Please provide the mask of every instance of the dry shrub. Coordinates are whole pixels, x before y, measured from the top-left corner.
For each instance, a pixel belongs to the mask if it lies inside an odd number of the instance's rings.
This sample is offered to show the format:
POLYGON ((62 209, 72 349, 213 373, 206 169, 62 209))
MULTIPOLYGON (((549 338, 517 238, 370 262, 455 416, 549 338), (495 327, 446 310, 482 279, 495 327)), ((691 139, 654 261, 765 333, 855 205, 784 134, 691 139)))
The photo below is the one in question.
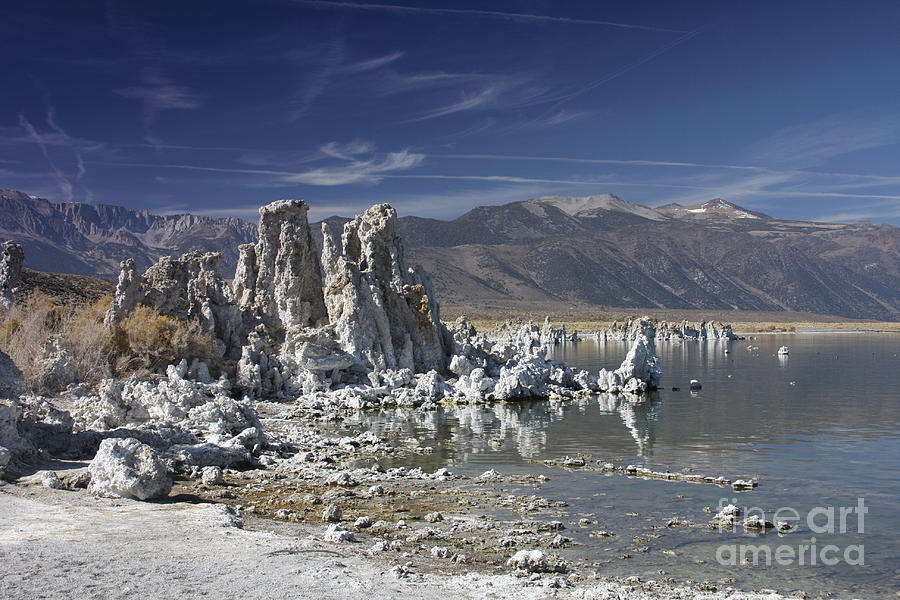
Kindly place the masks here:
POLYGON ((94 302, 79 306, 72 314, 66 323, 65 346, 72 356, 77 381, 92 384, 112 375, 110 364, 109 331, 104 323, 105 315, 111 304, 113 298, 106 296, 94 302))
POLYGON ((202 332, 198 324, 190 321, 181 320, 161 313, 152 306, 139 305, 110 333, 109 343, 115 375, 124 376, 133 373, 143 373, 160 371, 170 364, 179 362, 183 357, 191 361, 195 358, 205 361, 213 368, 218 367, 221 360, 222 353, 215 340, 202 332))
POLYGON ((40 378, 40 362, 44 357, 44 347, 51 338, 58 333, 59 327, 58 307, 54 306, 50 297, 39 293, 34 293, 23 302, 14 306, 6 316, 0 331, 0 349, 8 355, 22 372, 29 390, 36 391, 33 384, 40 378))
POLYGON ((23 373, 28 390, 39 393, 50 393, 60 390, 47 388, 44 362, 55 341, 69 356, 76 381, 93 384, 110 375, 107 341, 108 334, 103 322, 103 315, 111 300, 107 297, 92 304, 63 306, 57 305, 51 297, 36 291, 13 307, 0 324, 0 350, 8 354, 23 373))
POLYGON ((0 322, 0 350, 8 354, 23 373, 28 391, 39 393, 57 393, 66 383, 47 375, 46 359, 56 344, 68 354, 75 381, 93 385, 110 376, 127 376, 133 373, 147 374, 160 371, 184 358, 205 360, 213 371, 221 368, 222 349, 213 338, 202 333, 198 324, 161 314, 156 308, 140 305, 111 331, 104 323, 105 314, 111 303, 109 296, 89 304, 60 306, 49 296, 35 292, 13 308, 0 322))

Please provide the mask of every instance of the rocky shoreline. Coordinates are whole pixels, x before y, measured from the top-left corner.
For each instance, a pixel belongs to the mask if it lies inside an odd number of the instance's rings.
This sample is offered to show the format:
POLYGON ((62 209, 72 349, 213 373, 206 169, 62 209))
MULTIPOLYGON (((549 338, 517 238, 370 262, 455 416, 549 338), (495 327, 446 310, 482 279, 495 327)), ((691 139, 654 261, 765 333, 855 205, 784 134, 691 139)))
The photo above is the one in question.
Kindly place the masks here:
MULTIPOLYGON (((475 569, 470 565, 427 553, 408 554, 393 550, 371 553, 364 542, 328 542, 319 529, 296 523, 260 520, 248 514, 239 520, 229 508, 214 504, 178 501, 163 504, 96 498, 83 493, 6 485, 0 487, 0 543, 5 559, 0 579, 10 599, 42 597, 124 598, 137 594, 151 598, 198 596, 257 598, 446 598, 448 594, 459 598, 680 598, 779 600, 783 597, 767 590, 749 594, 727 589, 712 591, 706 585, 682 586, 661 581, 615 580, 592 576, 583 578, 550 572, 522 574, 475 569)), ((450 515, 436 525, 448 527, 461 523, 450 515)))
MULTIPOLYGON (((730 597, 737 594, 726 581, 706 581, 688 585, 667 575, 654 580, 605 577, 579 554, 570 530, 598 537, 620 536, 613 522, 601 524, 595 517, 561 521, 556 514, 567 500, 541 494, 540 487, 548 481, 545 474, 506 475, 490 470, 477 477, 460 476, 443 467, 428 472, 418 468, 382 468, 378 460, 391 456, 404 463, 404 457, 429 451, 415 444, 399 446, 362 425, 352 426, 344 418, 356 412, 350 409, 310 410, 295 402, 255 402, 258 429, 266 432, 266 445, 254 450, 252 462, 225 468, 180 462, 185 457, 205 456, 176 447, 160 454, 173 476, 162 504, 123 500, 125 506, 144 505, 149 510, 171 510, 175 520, 185 502, 214 507, 215 528, 222 536, 222 525, 273 536, 274 551, 290 556, 329 552, 364 558, 366 566, 399 585, 399 596, 413 595, 425 584, 454 589, 464 596, 483 597, 486 583, 493 580, 500 597, 516 597, 532 591, 564 597, 604 597, 611 592, 633 597, 730 597)), ((34 474, 0 487, 0 506, 11 497, 54 495, 52 502, 72 506, 107 506, 108 489, 96 486, 96 465, 104 463, 98 453, 88 466, 61 463, 44 454, 35 458, 34 474)), ((561 469, 586 469, 626 476, 726 486, 735 482, 729 478, 688 474, 668 474, 637 465, 617 466, 585 456, 566 457, 545 466, 561 469)), ((644 535, 650 546, 662 531, 682 527, 708 528, 707 523, 677 517, 650 525, 644 535)), ((150 435, 158 425, 142 424, 138 429, 109 431, 109 435, 150 435)), ((346 584, 343 571, 329 574, 335 587, 346 584)), ((214 562, 216 556, 203 555, 197 559, 214 562)), ((121 440, 110 436, 102 444, 121 440)))
MULTIPOLYGON (((465 596, 484 597, 484 585, 495 586, 501 596, 561 594, 565 597, 731 597, 727 582, 704 582, 699 588, 680 587, 675 579, 610 581, 597 576, 585 561, 564 550, 574 545, 566 528, 590 529, 596 537, 617 535, 588 518, 566 524, 552 516, 567 500, 539 494, 545 474, 505 475, 490 470, 478 477, 460 476, 445 468, 383 467, 379 460, 428 450, 401 446, 357 424, 345 424, 341 435, 327 433, 327 426, 366 409, 398 409, 423 414, 441 407, 541 399, 557 402, 591 401, 599 395, 637 403, 661 383, 662 371, 654 343, 675 331, 642 318, 617 329, 632 347, 619 367, 593 374, 547 358, 548 349, 562 337, 550 324, 511 322, 483 336, 464 319, 443 323, 426 274, 406 265, 392 207, 377 205, 346 225, 340 244, 325 230, 324 252, 319 261, 301 201, 279 201, 260 209, 259 243, 242 247, 233 285, 219 275, 217 254, 189 253, 177 259, 164 258, 140 275, 132 261, 125 261, 106 324, 112 329, 139 306, 151 306, 164 315, 198 324, 215 341, 219 358, 211 362, 188 356, 159 375, 104 380, 96 389, 66 379, 68 355, 58 347, 44 359, 66 389, 50 398, 28 393, 17 367, 0 352, 0 478, 15 482, 0 486, 0 509, 24 527, 2 544, 15 555, 50 551, 24 532, 39 525, 22 512, 70 506, 101 529, 112 526, 96 514, 124 507, 141 523, 139 501, 149 501, 146 518, 162 520, 200 514, 206 525, 244 540, 251 530, 277 530, 263 545, 280 546, 265 556, 315 553, 368 557, 357 565, 365 573, 392 564, 379 575, 401 584, 400 595, 417 594, 422 585, 437 592, 447 586, 465 596), (312 547, 284 546, 298 536, 313 536, 312 547)), ((593 469, 627 476, 727 486, 749 485, 724 476, 666 473, 635 465, 615 466, 587 457, 561 457, 559 467, 593 469)), ((4 246, 2 298, 11 298, 21 257, 13 245, 4 246)), ((342 567, 331 567, 315 582, 333 595, 346 583, 342 567)), ((0 577, 26 598, 28 588, 8 564, 0 577)), ((197 560, 217 561, 216 550, 193 547, 197 560)), ((678 518, 652 527, 707 527, 678 518)), ((78 572, 71 591, 82 595, 90 586, 78 572)), ((726 337, 731 330, 702 325, 706 336, 726 337)), ((173 537, 166 549, 176 556, 181 550, 173 537)), ((67 541, 76 548, 82 541, 75 535, 67 541)), ((259 597, 261 589, 249 588, 248 596, 259 597)), ((66 564, 67 578, 77 566, 66 564)), ((223 585, 217 572, 213 587, 223 585)))

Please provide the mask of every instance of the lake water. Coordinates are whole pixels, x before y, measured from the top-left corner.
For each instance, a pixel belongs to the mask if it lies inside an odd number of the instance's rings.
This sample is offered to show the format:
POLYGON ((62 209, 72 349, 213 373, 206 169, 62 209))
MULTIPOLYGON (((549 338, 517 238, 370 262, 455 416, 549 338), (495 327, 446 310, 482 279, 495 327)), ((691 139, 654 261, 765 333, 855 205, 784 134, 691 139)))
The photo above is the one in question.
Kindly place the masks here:
MULTIPOLYGON (((558 516, 574 523, 583 515, 600 522, 590 527, 571 526, 563 533, 581 544, 562 553, 602 574, 730 583, 744 589, 772 588, 785 593, 801 590, 816 596, 897 598, 900 588, 900 334, 819 333, 790 335, 765 335, 743 342, 657 342, 664 371, 663 388, 637 402, 605 396, 570 402, 532 402, 479 407, 446 408, 426 413, 402 410, 360 414, 359 418, 379 433, 395 435, 398 441, 414 435, 435 450, 431 455, 405 458, 429 469, 447 465, 452 471, 474 475, 492 467, 504 473, 539 472, 551 477, 537 493, 570 503, 558 516), (580 453, 619 465, 642 464, 655 469, 759 479, 759 488, 750 492, 733 492, 730 487, 643 479, 543 465, 538 462, 580 453), (666 528, 666 521, 673 516, 703 524, 711 518, 702 509, 724 503, 761 509, 770 521, 798 514, 798 529, 786 535, 712 531, 700 527, 666 528), (760 552, 758 565, 740 563, 752 555, 741 546, 751 544, 760 552), (598 538, 588 535, 595 529, 613 530, 615 537, 598 538), (690 378, 702 381, 702 389, 693 393, 688 388, 690 378), (788 357, 775 356, 782 344, 791 347, 788 357), (829 509, 834 511, 833 527, 828 524, 829 509)), ((628 351, 627 343, 586 341, 558 346, 553 357, 592 371, 617 366, 628 351)))

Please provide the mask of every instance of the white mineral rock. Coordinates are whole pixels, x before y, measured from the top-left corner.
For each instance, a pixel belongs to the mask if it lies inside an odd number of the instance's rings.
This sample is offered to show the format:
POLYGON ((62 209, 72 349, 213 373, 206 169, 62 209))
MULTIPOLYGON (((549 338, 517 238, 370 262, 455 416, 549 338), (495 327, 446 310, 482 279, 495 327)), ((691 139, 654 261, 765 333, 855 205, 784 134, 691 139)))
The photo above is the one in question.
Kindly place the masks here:
MULTIPOLYGON (((739 339, 733 331, 731 325, 706 321, 692 323, 685 320, 677 323, 652 319, 655 330, 655 339, 662 340, 713 340, 717 339, 730 340, 739 339)), ((614 340, 633 341, 643 333, 644 328, 642 323, 647 317, 641 319, 635 318, 630 319, 624 323, 614 323, 610 328, 598 331, 596 336, 601 340, 614 340)))
POLYGON ((440 559, 452 559, 455 555, 451 550, 446 547, 439 546, 435 546, 431 548, 430 553, 433 558, 440 559))
POLYGON ((14 295, 24 260, 24 251, 20 244, 10 241, 5 241, 0 248, 0 313, 8 312, 12 308, 14 300, 14 295))
POLYGON ((61 489, 63 486, 63 484, 56 472, 50 471, 46 471, 41 474, 41 482, 43 486, 52 489, 61 489))
POLYGON ((164 463, 153 449, 133 438, 107 438, 101 443, 96 455, 89 465, 91 480, 89 489, 94 495, 110 497, 133 498, 143 500, 166 497, 171 489, 172 483, 164 463))
POLYGON ((429 279, 420 269, 407 267, 402 242, 396 232, 397 221, 396 212, 388 204, 375 205, 345 225, 342 240, 343 253, 339 254, 336 242, 323 222, 323 266, 325 273, 325 302, 331 324, 343 349, 370 367, 378 370, 402 368, 423 372, 433 369, 443 373, 446 369, 452 347, 449 334, 440 321, 439 309, 429 279))
POLYGON ((114 325, 123 319, 139 304, 146 304, 154 307, 164 314, 183 320, 193 320, 199 324, 202 331, 222 343, 222 352, 227 358, 236 358, 240 355, 242 326, 240 311, 235 304, 233 292, 217 270, 222 257, 220 253, 203 253, 194 251, 185 254, 178 258, 164 256, 141 276, 137 274, 134 261, 130 259, 122 262, 120 275, 113 303, 106 315, 106 325, 114 325))
POLYGON ((326 541, 337 543, 348 542, 352 542, 356 541, 355 535, 338 524, 333 524, 328 526, 323 536, 326 541))
POLYGON ((339 505, 332 503, 327 505, 323 511, 322 516, 323 521, 335 523, 340 521, 342 517, 342 511, 339 505))
POLYGON ((327 317, 323 295, 320 263, 307 218, 308 206, 301 200, 280 200, 259 208, 259 240, 255 245, 247 244, 239 246, 239 258, 234 280, 234 294, 239 308, 261 320, 278 339, 283 340, 299 329, 320 324, 327 317))
POLYGON ((222 469, 216 466, 203 467, 201 480, 203 484, 208 486, 221 485, 224 483, 224 477, 222 469))
POLYGON ((625 359, 620 366, 614 373, 617 381, 623 382, 622 390, 628 392, 639 392, 658 387, 662 374, 659 357, 656 353, 655 340, 655 328, 649 318, 645 318, 640 321, 640 333, 635 338, 634 342, 625 359))
POLYGON ((536 549, 534 550, 521 550, 515 553, 507 562, 507 566, 511 566, 518 569, 522 569, 531 572, 543 572, 548 570, 548 564, 546 556, 541 550, 536 549))

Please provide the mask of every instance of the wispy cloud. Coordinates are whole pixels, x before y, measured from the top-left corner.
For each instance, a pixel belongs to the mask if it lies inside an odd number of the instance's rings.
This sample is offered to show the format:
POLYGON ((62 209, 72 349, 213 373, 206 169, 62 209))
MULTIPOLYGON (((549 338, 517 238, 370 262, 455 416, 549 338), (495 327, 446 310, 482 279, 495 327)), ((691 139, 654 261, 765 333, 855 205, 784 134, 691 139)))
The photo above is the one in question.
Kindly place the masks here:
POLYGON ((297 99, 290 115, 291 120, 297 120, 307 112, 313 105, 333 84, 333 80, 339 71, 344 60, 344 49, 343 40, 335 39, 325 46, 323 55, 320 59, 321 63, 316 70, 312 70, 311 73, 301 85, 297 93, 297 99))
POLYGON ((375 148, 373 143, 361 140, 354 140, 348 143, 342 144, 332 141, 320 147, 320 152, 331 157, 346 160, 352 160, 358 156, 371 153, 375 148))
POLYGON ((441 16, 463 16, 481 18, 501 19, 509 21, 524 23, 555 23, 560 24, 597 26, 649 31, 683 33, 684 31, 675 29, 620 22, 538 14, 476 9, 444 8, 387 4, 334 1, 330 0, 294 0, 294 3, 333 9, 404 13, 441 16))
POLYGON ((454 88, 459 99, 398 122, 402 124, 419 122, 474 110, 511 109, 523 109, 549 105, 543 113, 506 127, 504 133, 545 129, 586 118, 593 113, 585 110, 566 110, 564 104, 618 78, 685 43, 702 33, 708 27, 701 27, 682 35, 625 64, 596 80, 580 84, 563 91, 538 84, 540 78, 534 73, 517 76, 479 73, 475 74, 451 74, 439 73, 415 76, 400 76, 395 74, 393 80, 389 78, 377 85, 394 93, 413 90, 417 86, 444 86, 454 88))
POLYGON ((388 80, 397 80, 398 76, 388 67, 403 58, 405 52, 397 51, 375 57, 357 60, 348 57, 349 52, 343 39, 337 36, 317 46, 317 52, 306 57, 303 63, 302 80, 299 86, 290 116, 291 120, 295 120, 306 114, 320 99, 336 88, 348 85, 355 81, 365 81, 375 94, 385 94, 390 88, 385 87, 384 82, 388 80))
POLYGON ((193 109, 201 106, 197 97, 188 87, 175 85, 170 80, 158 73, 149 71, 144 73, 141 78, 142 85, 114 90, 118 94, 126 98, 139 100, 145 104, 146 111, 152 116, 164 110, 177 109, 193 109))
POLYGON ((807 167, 821 164, 831 158, 859 151, 900 143, 900 114, 874 115, 861 111, 831 115, 813 122, 785 128, 749 147, 746 154, 753 160, 766 163, 772 162, 792 167, 807 167))
POLYGON ((404 52, 398 51, 386 55, 369 59, 349 63, 342 66, 341 71, 348 73, 363 73, 378 70, 399 60, 404 56, 404 52))
POLYGON ((563 124, 583 120, 591 116, 593 113, 587 110, 573 110, 561 109, 561 110, 543 117, 532 119, 515 128, 519 130, 524 130, 533 131, 550 128, 563 124))
POLYGON ((285 177, 285 181, 290 182, 321 186, 333 186, 357 183, 376 183, 392 172, 406 170, 419 166, 424 159, 425 155, 404 151, 388 153, 386 157, 379 161, 373 159, 364 161, 356 160, 344 165, 314 169, 285 177))
MULTIPOLYGON (((297 184, 303 184, 315 186, 336 186, 352 184, 376 184, 389 174, 414 168, 420 165, 425 159, 425 155, 405 149, 397 152, 389 152, 380 157, 361 159, 357 156, 347 155, 341 156, 339 164, 300 171, 240 168, 225 166, 208 166, 191 164, 169 163, 115 162, 97 162, 105 166, 160 169, 174 169, 244 176, 257 176, 256 186, 281 186, 297 184)), ((332 148, 340 148, 339 144, 332 148)))
POLYGON ((55 117, 55 111, 53 107, 48 107, 46 119, 48 125, 67 142, 67 146, 71 147, 75 157, 77 170, 76 176, 76 180, 81 179, 86 172, 83 157, 75 142, 57 123, 55 117))
MULTIPOLYGON (((42 132, 41 137, 43 144, 48 147, 59 147, 74 148, 81 153, 98 152, 107 148, 108 144, 98 141, 85 139, 71 136, 65 132, 61 133, 55 130, 42 132)), ((0 144, 17 145, 29 145, 34 143, 33 137, 22 131, 21 125, 17 128, 0 128, 0 144)), ((20 161, 0 161, 1 162, 22 162, 20 161)))
POLYGON ((473 160, 527 161, 568 163, 579 164, 600 164, 638 166, 684 167, 697 168, 714 168, 759 171, 769 170, 763 167, 743 165, 718 164, 640 159, 614 159, 527 155, 466 153, 468 154, 433 154, 434 158, 443 158, 473 160))
MULTIPOLYGON (((26 180, 30 182, 41 180, 47 181, 47 172, 43 171, 39 172, 27 172, 16 169, 16 170, 5 168, 0 168, 0 177, 8 181, 19 180, 26 180)), ((31 189, 30 184, 29 182, 29 189, 31 189)))
POLYGON ((715 193, 718 188, 687 184, 644 181, 632 181, 616 178, 612 175, 604 175, 581 178, 547 178, 522 176, 502 174, 492 175, 441 174, 402 174, 398 175, 385 175, 383 178, 419 180, 435 180, 483 182, 532 185, 537 184, 554 184, 570 186, 592 187, 597 188, 596 193, 607 193, 613 186, 643 188, 657 188, 675 190, 704 190, 708 193, 715 193))
POLYGON ((864 220, 884 220, 900 218, 900 202, 896 201, 883 201, 883 202, 853 207, 853 209, 847 211, 835 213, 827 213, 820 216, 814 220, 824 222, 848 222, 864 220))
POLYGON ((648 53, 631 62, 626 63, 596 80, 587 83, 579 86, 575 90, 561 93, 554 96, 550 95, 536 99, 533 103, 554 103, 551 111, 556 109, 564 103, 602 86, 673 50, 677 47, 689 41, 709 28, 705 26, 686 32, 679 32, 683 34, 671 41, 657 47, 648 53))
POLYGON ((530 22, 585 25, 641 29, 680 34, 678 38, 664 44, 638 60, 619 69, 600 80, 564 93, 555 92, 552 88, 535 86, 536 77, 534 73, 519 77, 496 73, 455 73, 449 72, 401 73, 392 67, 406 55, 399 51, 359 61, 348 61, 345 41, 337 35, 325 45, 319 56, 310 61, 315 67, 306 69, 290 115, 292 121, 305 115, 333 89, 350 84, 354 77, 366 77, 360 82, 370 94, 390 95, 450 88, 442 97, 444 103, 422 109, 396 124, 415 123, 468 112, 527 107, 550 103, 555 104, 545 114, 530 118, 512 129, 525 130, 546 129, 586 117, 588 112, 562 110, 559 105, 631 70, 685 42, 698 34, 699 30, 689 32, 609 21, 475 9, 441 8, 354 2, 334 2, 326 0, 296 0, 299 4, 335 10, 379 11, 432 15, 445 17, 451 15, 530 22), (454 99, 446 103, 447 97, 454 99))
POLYGON ((165 73, 164 66, 167 60, 166 43, 160 38, 153 25, 121 10, 116 0, 108 0, 106 6, 107 31, 111 37, 120 41, 130 48, 128 59, 137 66, 138 85, 119 88, 112 91, 120 96, 140 102, 142 106, 142 121, 145 131, 145 139, 157 150, 163 149, 165 144, 159 137, 153 134, 152 129, 158 115, 167 110, 189 110, 198 108, 200 104, 199 96, 186 86, 177 84, 165 73))
POLYGON ((168 110, 187 110, 199 108, 200 104, 198 96, 185 86, 176 85, 157 68, 145 68, 140 75, 141 85, 113 90, 120 96, 141 102, 143 107, 142 112, 143 123, 146 131, 146 139, 154 148, 159 149, 166 147, 165 143, 151 133, 151 129, 159 113, 168 110))
POLYGON ((473 93, 469 93, 464 91, 460 93, 460 98, 454 102, 428 111, 416 117, 402 121, 400 123, 410 123, 419 122, 449 115, 465 111, 486 107, 494 104, 500 94, 500 86, 492 85, 473 93))
POLYGON ((42 136, 26 118, 21 112, 18 116, 20 126, 25 130, 26 134, 31 141, 38 146, 46 161, 52 176, 56 182, 65 201, 72 201, 73 197, 73 185, 65 174, 55 163, 51 157, 42 136))
POLYGON ((803 169, 780 169, 748 164, 706 163, 697 162, 643 159, 582 158, 578 157, 471 153, 457 154, 432 154, 433 159, 454 159, 483 161, 487 160, 561 163, 578 164, 591 164, 658 167, 694 170, 721 170, 754 173, 766 173, 775 174, 780 177, 795 176, 830 178, 849 181, 848 183, 838 184, 850 187, 895 184, 900 183, 900 176, 803 169))
POLYGON ((421 175, 389 175, 390 178, 399 179, 439 180, 458 181, 472 181, 487 182, 533 184, 538 183, 548 184, 587 185, 593 186, 609 182, 600 178, 587 180, 554 178, 540 178, 509 175, 477 175, 455 174, 423 174, 421 175))
POLYGON ((383 73, 379 73, 379 77, 369 82, 373 94, 386 96, 432 89, 437 89, 476 84, 489 85, 499 78, 489 74, 465 72, 446 72, 442 71, 405 73, 392 69, 386 69, 383 73))
MULTIPOLYGON (((388 70, 383 78, 372 83, 374 93, 386 95, 413 93, 413 99, 421 105, 427 103, 427 107, 419 108, 408 117, 393 123, 398 125, 416 123, 463 113, 494 113, 500 122, 508 120, 512 110, 531 107, 552 92, 552 87, 547 84, 537 72, 438 73, 398 74, 388 70)), ((519 124, 530 123, 537 127, 548 127, 576 118, 586 116, 587 112, 556 110, 535 118, 525 119, 521 111, 514 114, 519 124)))

